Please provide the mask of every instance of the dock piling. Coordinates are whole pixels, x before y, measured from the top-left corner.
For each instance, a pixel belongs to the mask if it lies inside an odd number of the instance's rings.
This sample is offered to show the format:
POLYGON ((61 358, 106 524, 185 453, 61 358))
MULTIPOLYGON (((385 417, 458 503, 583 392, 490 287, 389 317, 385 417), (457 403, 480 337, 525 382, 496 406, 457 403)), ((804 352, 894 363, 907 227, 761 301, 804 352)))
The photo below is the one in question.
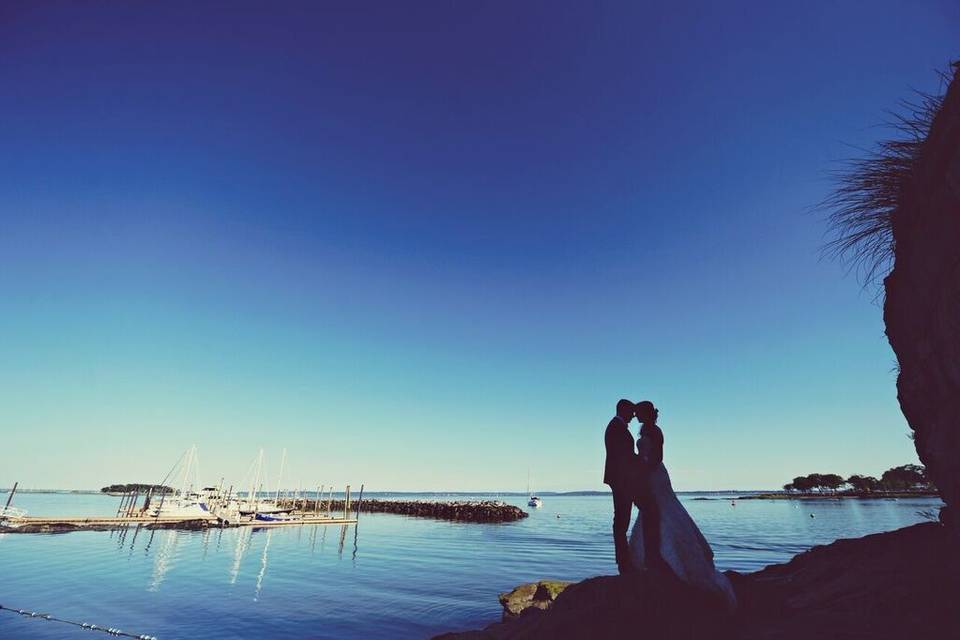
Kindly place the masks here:
POLYGON ((12 502, 14 495, 17 491, 18 483, 16 480, 9 494, 4 508, 4 513, 9 508, 12 502))
POLYGON ((127 507, 125 514, 126 517, 132 517, 134 513, 136 506, 137 501, 139 497, 139 488, 132 493, 132 497, 127 507))

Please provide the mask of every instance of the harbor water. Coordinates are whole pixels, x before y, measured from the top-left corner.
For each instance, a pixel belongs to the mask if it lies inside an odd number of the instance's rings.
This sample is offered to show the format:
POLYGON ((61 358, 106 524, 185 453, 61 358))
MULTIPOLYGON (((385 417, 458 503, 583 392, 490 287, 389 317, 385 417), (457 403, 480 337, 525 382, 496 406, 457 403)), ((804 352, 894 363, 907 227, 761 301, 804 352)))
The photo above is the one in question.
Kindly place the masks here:
MULTIPOLYGON (((362 514, 357 526, 305 526, 192 531, 129 529, 110 532, 89 531, 60 534, 0 534, 1 604, 170 640, 181 638, 420 638, 446 631, 481 627, 500 618, 497 594, 524 582, 544 578, 572 580, 616 572, 610 535, 611 505, 607 496, 545 496, 543 509, 529 509, 523 496, 501 498, 532 513, 529 518, 510 524, 455 523, 385 514, 362 514)), ((814 545, 895 529, 929 519, 941 502, 933 497, 892 500, 734 500, 732 495, 685 494, 680 497, 712 545, 719 568, 747 572, 787 560, 814 545)), ((120 498, 99 495, 17 494, 15 504, 34 515, 112 515, 120 498)), ((94 638, 101 635, 56 623, 0 612, 0 638, 94 638)))

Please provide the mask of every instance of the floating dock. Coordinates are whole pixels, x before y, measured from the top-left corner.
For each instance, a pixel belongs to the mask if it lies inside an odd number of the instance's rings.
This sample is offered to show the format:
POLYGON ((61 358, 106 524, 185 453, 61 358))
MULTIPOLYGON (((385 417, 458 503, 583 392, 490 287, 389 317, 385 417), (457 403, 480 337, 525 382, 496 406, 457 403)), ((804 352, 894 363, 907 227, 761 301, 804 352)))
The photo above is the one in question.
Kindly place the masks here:
POLYGON ((216 518, 131 516, 127 517, 33 517, 29 516, 8 520, 0 525, 0 533, 63 533, 73 531, 101 531, 133 526, 139 526, 149 529, 166 529, 197 530, 216 528, 252 527, 256 528, 301 525, 351 525, 357 522, 356 517, 334 517, 316 516, 310 515, 280 520, 262 520, 250 519, 227 524, 216 518))
POLYGON ((152 492, 143 494, 144 503, 138 506, 139 490, 120 495, 120 503, 115 516, 28 516, 24 511, 10 506, 19 483, 15 483, 0 514, 0 533, 62 533, 79 530, 98 531, 134 526, 154 529, 202 530, 212 528, 252 527, 257 528, 303 525, 356 525, 360 505, 363 501, 363 485, 358 503, 351 503, 351 488, 348 484, 338 507, 342 507, 342 516, 332 510, 333 492, 331 487, 325 510, 321 510, 322 500, 314 500, 310 510, 306 510, 305 501, 279 500, 279 491, 273 504, 286 503, 279 516, 260 510, 260 497, 246 501, 255 503, 250 512, 242 513, 238 507, 239 498, 224 495, 217 488, 207 503, 191 502, 191 506, 198 506, 198 510, 187 513, 165 513, 162 507, 168 496, 162 495, 157 506, 151 512, 150 503, 152 492))

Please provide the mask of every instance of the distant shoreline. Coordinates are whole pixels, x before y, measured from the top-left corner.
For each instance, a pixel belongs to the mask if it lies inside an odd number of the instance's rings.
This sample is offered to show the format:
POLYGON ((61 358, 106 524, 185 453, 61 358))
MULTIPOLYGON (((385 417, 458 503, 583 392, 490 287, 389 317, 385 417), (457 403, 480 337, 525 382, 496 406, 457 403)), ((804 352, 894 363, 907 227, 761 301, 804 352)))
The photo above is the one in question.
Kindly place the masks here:
MULTIPOLYGON (((513 497, 528 497, 528 493, 524 491, 374 491, 367 491, 366 495, 383 497, 396 496, 421 496, 426 497, 467 496, 488 497, 492 496, 513 497)), ((104 492, 98 489, 31 489, 17 488, 17 494, 94 495, 123 495, 118 493, 104 492)), ((704 495, 759 494, 764 495, 776 493, 769 490, 699 490, 677 491, 677 495, 704 495)), ((563 492, 549 491, 537 492, 538 496, 545 497, 610 496, 610 490, 584 490, 563 492)), ((0 488, 0 494, 6 494, 10 492, 10 488, 0 488)))
POLYGON ((761 499, 770 500, 822 500, 845 499, 890 499, 924 497, 939 497, 937 491, 892 491, 858 492, 816 493, 803 493, 771 492, 740 496, 736 499, 745 500, 761 499))
MULTIPOLYGON (((898 491, 815 493, 793 493, 771 490, 693 490, 689 491, 677 491, 678 495, 734 496, 738 499, 808 500, 848 498, 876 499, 918 497, 938 497, 937 491, 898 491)), ((505 497, 528 497, 527 492, 467 491, 369 491, 365 494, 372 497, 411 496, 442 498, 446 496, 505 497)), ((18 489, 16 494, 83 495, 106 495, 113 496, 122 494, 104 493, 99 490, 35 489, 18 489)), ((547 491, 537 493, 542 497, 610 496, 610 491, 586 491, 552 492, 547 491)), ((11 488, 0 488, 0 494, 8 494, 11 488)))

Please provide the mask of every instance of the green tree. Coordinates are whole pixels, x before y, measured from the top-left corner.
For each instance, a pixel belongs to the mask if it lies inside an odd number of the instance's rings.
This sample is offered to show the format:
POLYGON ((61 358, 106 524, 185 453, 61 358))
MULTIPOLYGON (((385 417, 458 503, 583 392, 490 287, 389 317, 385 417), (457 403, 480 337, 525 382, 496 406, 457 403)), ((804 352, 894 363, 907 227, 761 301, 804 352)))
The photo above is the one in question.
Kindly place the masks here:
POLYGON ((882 474, 880 481, 884 489, 891 490, 910 490, 918 487, 929 488, 930 484, 926 476, 925 468, 918 465, 909 464, 889 469, 882 474))
POLYGON ((145 493, 152 489, 157 494, 172 494, 174 490, 170 487, 162 485, 158 485, 138 483, 130 483, 128 484, 114 484, 101 488, 101 492, 106 493, 129 493, 136 492, 145 493))
POLYGON ((823 489, 827 489, 835 491, 841 487, 846 482, 839 474, 825 474, 820 476, 819 483, 819 487, 823 489))
POLYGON ((793 488, 798 491, 803 492, 809 491, 814 487, 809 476, 801 476, 793 478, 792 484, 793 488))
POLYGON ((820 490, 826 489, 835 490, 842 486, 845 482, 843 478, 836 474, 824 474, 814 473, 806 476, 795 477, 792 482, 784 486, 785 491, 791 489, 802 492, 808 492, 815 489, 820 490))
POLYGON ((846 480, 853 490, 859 492, 871 492, 879 490, 881 488, 880 481, 876 478, 872 476, 867 476, 856 474, 851 476, 846 480))

